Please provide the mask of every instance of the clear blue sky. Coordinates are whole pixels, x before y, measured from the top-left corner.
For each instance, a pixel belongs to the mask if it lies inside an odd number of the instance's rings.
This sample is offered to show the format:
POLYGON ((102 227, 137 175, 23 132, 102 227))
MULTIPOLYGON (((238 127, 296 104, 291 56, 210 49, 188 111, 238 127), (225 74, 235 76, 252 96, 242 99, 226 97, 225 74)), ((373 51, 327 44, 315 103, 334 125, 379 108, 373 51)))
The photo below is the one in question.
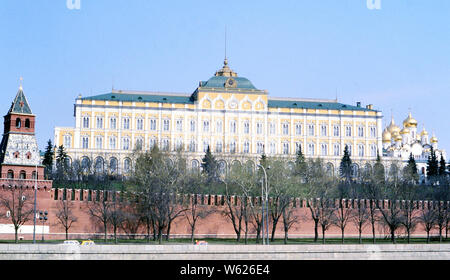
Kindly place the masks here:
POLYGON ((366 0, 252 1, 160 1, 138 0, 81 0, 81 10, 68 10, 65 0, 5 0, 0 2, 0 89, 2 100, 0 112, 6 113, 18 89, 20 76, 24 77, 24 91, 37 118, 37 136, 40 149, 44 149, 47 139, 53 139, 54 126, 74 126, 73 103, 78 94, 85 96, 109 92, 113 84, 116 89, 193 93, 200 80, 208 80, 222 65, 224 54, 224 29, 228 30, 228 55, 230 67, 240 75, 249 78, 258 89, 268 89, 270 96, 335 99, 337 93, 340 102, 351 104, 361 101, 363 105, 372 104, 384 113, 384 126, 389 122, 392 111, 398 125, 406 118, 410 107, 422 130, 423 123, 430 134, 434 130, 441 146, 450 153, 450 126, 449 118, 450 96, 450 0, 381 0, 381 10, 367 9, 366 0))

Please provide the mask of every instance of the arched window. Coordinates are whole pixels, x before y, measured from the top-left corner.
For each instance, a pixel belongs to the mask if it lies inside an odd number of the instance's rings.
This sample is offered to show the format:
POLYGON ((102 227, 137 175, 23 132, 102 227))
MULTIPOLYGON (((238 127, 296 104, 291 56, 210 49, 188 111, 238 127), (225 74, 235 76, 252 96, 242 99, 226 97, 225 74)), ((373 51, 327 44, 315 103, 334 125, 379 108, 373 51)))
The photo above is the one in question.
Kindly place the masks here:
POLYGON ((88 157, 83 157, 81 161, 81 167, 83 171, 84 172, 88 172, 90 169, 90 161, 88 157))
POLYGON ((192 171, 198 172, 199 170, 199 162, 196 160, 192 160, 191 165, 192 171))
POLYGON ((18 118, 16 120, 16 128, 21 128, 21 120, 22 119, 18 118))
POLYGON ((19 179, 26 179, 26 173, 23 169, 21 172, 20 170, 19 179))
POLYGON ((98 173, 102 173, 104 168, 104 161, 102 157, 97 157, 97 159, 95 161, 95 172, 98 173))
POLYGON ((25 121, 25 128, 30 128, 30 121, 31 120, 27 119, 25 121))
POLYGON ((124 172, 127 173, 131 170, 131 160, 127 158, 124 161, 124 172))
POLYGON ((14 177, 14 171, 12 170, 8 170, 7 177, 9 179, 13 179, 14 177))
POLYGON ((117 159, 113 157, 113 158, 110 159, 110 163, 109 165, 110 171, 113 175, 114 174, 117 172, 118 163, 117 159))
POLYGON ((38 172, 34 171, 32 173, 32 179, 37 179, 38 174, 36 173, 38 172))

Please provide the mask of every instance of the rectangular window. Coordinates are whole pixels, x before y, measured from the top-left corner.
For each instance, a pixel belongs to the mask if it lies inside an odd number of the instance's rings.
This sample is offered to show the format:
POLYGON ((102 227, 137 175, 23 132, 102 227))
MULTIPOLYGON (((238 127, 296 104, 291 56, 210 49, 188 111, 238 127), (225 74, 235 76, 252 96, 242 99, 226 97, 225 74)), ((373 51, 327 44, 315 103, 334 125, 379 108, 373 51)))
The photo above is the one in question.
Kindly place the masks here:
POLYGON ((98 117, 96 118, 97 122, 97 129, 102 129, 103 127, 103 117, 98 117))
POLYGON ((176 129, 178 132, 182 132, 183 130, 183 122, 180 118, 179 120, 176 120, 176 129))
POLYGON ((112 149, 116 149, 116 137, 110 137, 109 140, 109 148, 112 149))
POLYGON ((364 137, 364 127, 360 126, 359 128, 358 126, 358 137, 364 137))
POLYGON ((209 120, 204 120, 203 123, 203 132, 207 133, 208 131, 209 133, 209 124, 210 124, 209 120))
POLYGON ((103 137, 99 136, 97 136, 96 139, 96 149, 102 149, 103 147, 103 137))
POLYGON ((83 117, 83 128, 89 128, 89 117, 83 117))
POLYGON ((308 155, 312 156, 314 155, 315 145, 313 143, 309 143, 308 146, 308 155))
POLYGON ((364 152, 364 145, 358 145, 358 155, 361 157, 363 157, 365 153, 364 152))
POLYGON ((170 146, 169 141, 169 139, 163 139, 162 142, 162 150, 165 151, 169 151, 170 146))
POLYGON ((166 120, 163 120, 163 130, 165 131, 169 131, 170 127, 170 121, 168 119, 164 119, 166 120))
POLYGON ((222 141, 217 141, 216 144, 216 152, 218 153, 222 153, 223 146, 222 141))
POLYGON ((70 148, 71 146, 71 135, 65 135, 64 138, 64 144, 65 148, 70 148))
POLYGON ((372 157, 376 157, 377 155, 377 146, 375 145, 371 145, 371 155, 372 157))
POLYGON ((236 133, 236 121, 231 121, 230 124, 230 133, 236 133))
POLYGON ((371 128, 370 126, 370 137, 375 138, 376 136, 376 127, 372 126, 371 128))
POLYGON ((236 154, 236 142, 235 144, 234 140, 230 142, 230 153, 234 154, 235 152, 236 154))
POLYGON ((283 154, 289 154, 289 144, 288 142, 284 142, 283 145, 283 154))
POLYGON ((346 133, 346 137, 351 137, 352 135, 352 127, 350 126, 346 126, 346 131, 345 129, 346 133))
POLYGON ((327 144, 322 144, 321 147, 321 154, 322 156, 326 156, 328 153, 328 148, 327 144))
POLYGON ((315 135, 314 131, 315 127, 314 129, 314 124, 309 124, 308 127, 308 134, 309 136, 313 136, 315 135))
POLYGON ((191 120, 190 123, 190 130, 191 132, 195 132, 196 128, 196 124, 195 120, 191 120))
POLYGON ((270 145, 270 153, 272 154, 276 154, 276 144, 273 142, 271 142, 270 145))
POLYGON ((156 126, 157 122, 156 119, 150 119, 150 130, 154 131, 156 130, 156 126))
POLYGON ((126 130, 130 129, 130 119, 128 118, 124 118, 123 121, 123 129, 128 129, 126 130))
POLYGON ((82 145, 83 149, 88 149, 89 147, 89 138, 87 136, 83 136, 85 137, 82 137, 82 145))
POLYGON ((250 130, 249 122, 247 121, 245 121, 243 126, 244 130, 244 132, 243 130, 244 134, 249 134, 250 130))
POLYGON ((321 136, 327 136, 327 126, 326 125, 322 125, 321 128, 321 136))
POLYGON ((340 156, 340 145, 338 144, 334 144, 334 156, 340 156))
POLYGON ((259 154, 263 154, 264 152, 264 144, 262 142, 258 142, 257 145, 257 153, 259 154))
POLYGON ((128 138, 123 138, 123 150, 129 150, 130 146, 130 139, 128 138))
POLYGON ((255 132, 258 134, 262 134, 263 132, 263 124, 259 122, 258 122, 256 126, 257 131, 255 132))
POLYGON ((110 129, 116 129, 117 124, 116 122, 116 118, 110 118, 110 129))
POLYGON ((206 138, 203 142, 203 152, 206 153, 209 146, 209 142, 206 138))
POLYGON ((136 123, 137 130, 143 130, 144 126, 144 122, 143 119, 137 119, 137 125, 136 123))
POLYGON ((250 145, 248 141, 244 142, 243 148, 243 152, 247 154, 250 152, 250 145))
POLYGON ((295 125, 295 134, 298 135, 302 135, 302 125, 298 123, 295 125))
POLYGON ((338 125, 334 125, 333 128, 333 134, 335 137, 339 137, 340 135, 340 127, 338 125))
POLYGON ((275 123, 271 122, 270 124, 269 131, 270 129, 270 134, 276 134, 276 127, 275 123))
POLYGON ((223 133, 223 127, 221 119, 220 121, 219 119, 216 123, 216 132, 219 133, 223 133))
POLYGON ((176 150, 178 151, 182 151, 184 147, 183 146, 183 140, 182 138, 178 138, 176 141, 176 150))
POLYGON ((283 125, 282 123, 282 131, 284 135, 289 135, 289 125, 288 123, 284 123, 283 125))
POLYGON ((296 151, 296 155, 301 149, 301 142, 296 142, 295 145, 296 151))

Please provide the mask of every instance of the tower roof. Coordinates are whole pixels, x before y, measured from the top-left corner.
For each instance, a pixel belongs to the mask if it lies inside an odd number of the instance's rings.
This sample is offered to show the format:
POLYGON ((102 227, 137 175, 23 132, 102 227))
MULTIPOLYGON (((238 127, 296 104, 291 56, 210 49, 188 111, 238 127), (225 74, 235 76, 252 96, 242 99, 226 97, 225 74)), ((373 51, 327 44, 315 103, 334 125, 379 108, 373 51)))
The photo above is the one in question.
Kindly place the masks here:
POLYGON ((8 112, 8 114, 14 113, 19 114, 32 114, 32 112, 23 91, 22 86, 20 86, 16 96, 8 112))
POLYGON ((209 88, 225 88, 251 90, 257 90, 253 84, 246 78, 238 76, 236 72, 229 68, 227 57, 224 61, 224 66, 216 72, 214 76, 207 81, 200 81, 200 87, 209 88))

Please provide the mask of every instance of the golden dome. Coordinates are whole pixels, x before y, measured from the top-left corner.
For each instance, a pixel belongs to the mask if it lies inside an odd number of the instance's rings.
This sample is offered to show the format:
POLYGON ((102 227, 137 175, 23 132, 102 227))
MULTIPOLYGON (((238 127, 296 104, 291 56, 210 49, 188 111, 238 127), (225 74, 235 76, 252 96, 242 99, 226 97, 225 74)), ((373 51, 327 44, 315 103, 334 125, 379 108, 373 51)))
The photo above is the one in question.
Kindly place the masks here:
POLYGON ((396 143, 398 141, 402 141, 402 136, 398 134, 397 134, 394 139, 395 139, 396 143))
POLYGON ((406 127, 404 128, 400 131, 400 134, 407 134, 411 131, 406 127))
POLYGON ((434 135, 430 140, 431 143, 437 143, 438 141, 438 140, 434 135))
POLYGON ((392 137, 391 133, 387 130, 387 128, 383 131, 382 138, 383 142, 390 142, 392 137))
POLYGON ((397 124, 396 126, 393 118, 392 116, 391 122, 387 129, 388 129, 391 134, 393 134, 397 132, 398 134, 400 131, 400 127, 397 126, 397 124))
POLYGON ((428 133, 425 129, 424 127, 422 131, 420 134, 421 136, 428 135, 428 133))
POLYGON ((411 112, 410 112, 408 116, 403 122, 404 127, 417 127, 417 123, 418 124, 416 120, 412 117, 411 112))

